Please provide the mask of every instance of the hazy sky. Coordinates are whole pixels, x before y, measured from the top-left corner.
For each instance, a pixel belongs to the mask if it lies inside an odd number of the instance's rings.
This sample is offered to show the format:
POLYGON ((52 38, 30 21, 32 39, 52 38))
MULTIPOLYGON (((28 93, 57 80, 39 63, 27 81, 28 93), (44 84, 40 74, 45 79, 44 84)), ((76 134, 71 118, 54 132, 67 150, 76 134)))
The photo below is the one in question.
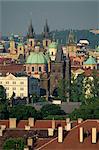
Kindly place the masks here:
POLYGON ((40 33, 44 30, 43 29, 45 23, 45 19, 47 18, 50 29, 50 30, 59 29, 59 30, 64 29, 71 29, 69 28, 76 29, 83 29, 98 28, 99 26, 99 0, 90 0, 84 1, 78 0, 80 1, 71 0, 67 1, 67 0, 54 1, 50 0, 50 1, 39 0, 33 1, 35 0, 19 0, 21 1, 17 0, 2 0, 0 3, 0 9, 1 13, 0 20, 0 32, 4 33, 2 34, 7 34, 12 32, 16 34, 20 33, 21 32, 24 34, 26 34, 30 19, 32 19, 32 23, 35 31, 36 33, 40 33))

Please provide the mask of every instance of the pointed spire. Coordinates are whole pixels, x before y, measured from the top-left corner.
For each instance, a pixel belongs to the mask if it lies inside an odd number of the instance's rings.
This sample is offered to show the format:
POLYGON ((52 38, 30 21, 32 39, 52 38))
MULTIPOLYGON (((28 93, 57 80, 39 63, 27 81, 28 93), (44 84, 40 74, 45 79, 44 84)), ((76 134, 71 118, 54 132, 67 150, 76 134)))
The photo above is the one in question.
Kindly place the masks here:
POLYGON ((34 38, 34 30, 32 24, 32 20, 31 18, 30 23, 28 30, 28 38, 34 38))
POLYGON ((49 27, 47 22, 47 18, 45 23, 44 30, 44 38, 48 38, 49 36, 49 27))
POLYGON ((68 43, 71 44, 75 43, 75 38, 73 30, 71 29, 69 32, 68 39, 68 43))

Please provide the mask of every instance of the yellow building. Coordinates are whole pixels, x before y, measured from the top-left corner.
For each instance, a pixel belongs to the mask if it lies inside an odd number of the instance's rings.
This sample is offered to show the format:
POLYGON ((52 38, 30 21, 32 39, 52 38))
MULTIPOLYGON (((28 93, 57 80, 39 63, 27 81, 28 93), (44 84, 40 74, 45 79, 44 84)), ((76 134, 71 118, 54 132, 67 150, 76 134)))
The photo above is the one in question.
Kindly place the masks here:
POLYGON ((48 49, 49 55, 51 59, 51 61, 55 61, 57 52, 58 50, 58 43, 57 43, 53 41, 50 45, 49 43, 48 49))
POLYGON ((12 95, 14 91, 16 97, 28 97, 28 77, 15 77, 14 75, 10 74, 6 75, 8 76, 0 77, 0 85, 2 85, 6 90, 7 98, 10 98, 12 95))

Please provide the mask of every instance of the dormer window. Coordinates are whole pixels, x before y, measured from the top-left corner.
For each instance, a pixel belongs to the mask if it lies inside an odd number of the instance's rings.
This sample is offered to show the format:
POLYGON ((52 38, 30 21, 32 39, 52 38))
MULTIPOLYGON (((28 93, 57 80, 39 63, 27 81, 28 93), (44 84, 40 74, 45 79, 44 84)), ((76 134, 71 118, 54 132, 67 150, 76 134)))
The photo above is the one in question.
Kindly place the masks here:
POLYGON ((41 67, 39 67, 39 72, 41 72, 41 67))

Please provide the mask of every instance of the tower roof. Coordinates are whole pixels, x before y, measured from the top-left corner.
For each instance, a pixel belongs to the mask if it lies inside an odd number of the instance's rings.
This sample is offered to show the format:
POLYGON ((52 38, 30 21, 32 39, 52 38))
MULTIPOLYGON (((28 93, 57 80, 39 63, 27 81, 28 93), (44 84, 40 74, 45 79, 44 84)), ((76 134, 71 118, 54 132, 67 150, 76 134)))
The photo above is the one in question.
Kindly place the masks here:
POLYGON ((71 29, 68 36, 68 43, 70 44, 74 44, 75 42, 75 36, 73 31, 71 29))
POLYGON ((47 22, 47 18, 45 23, 44 30, 44 38, 48 38, 49 36, 49 27, 47 22))
POLYGON ((97 52, 99 52, 99 45, 98 45, 95 50, 97 52))
POLYGON ((58 45, 59 44, 55 42, 51 42, 53 43, 49 44, 48 48, 49 47, 50 50, 52 48, 57 49, 58 45))
POLYGON ((94 57, 90 56, 84 63, 84 65, 95 65, 96 63, 96 61, 94 57))
POLYGON ((32 21, 31 19, 30 24, 28 30, 28 38, 34 38, 34 30, 32 25, 32 21))
POLYGON ((27 64, 47 64, 48 63, 46 57, 43 53, 44 52, 31 52, 31 53, 28 57, 26 63, 27 64))

